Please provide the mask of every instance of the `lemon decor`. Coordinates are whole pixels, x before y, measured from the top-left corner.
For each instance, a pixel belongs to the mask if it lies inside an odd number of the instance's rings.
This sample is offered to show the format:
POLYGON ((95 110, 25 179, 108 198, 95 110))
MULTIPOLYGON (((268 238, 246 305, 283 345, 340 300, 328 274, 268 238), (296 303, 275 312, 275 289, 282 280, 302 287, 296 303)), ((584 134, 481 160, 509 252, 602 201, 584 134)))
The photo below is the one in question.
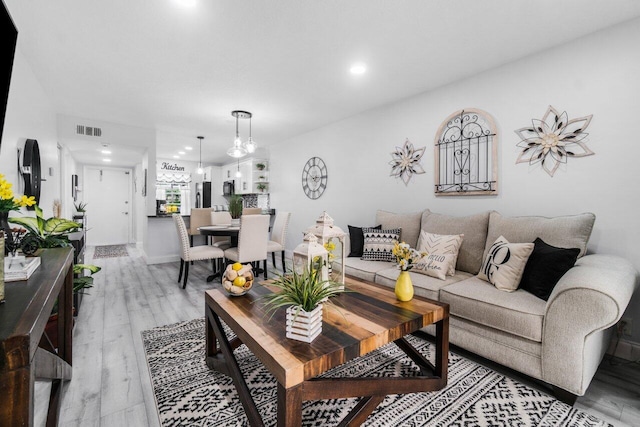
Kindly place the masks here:
POLYGON ((222 284, 225 290, 231 295, 238 296, 246 294, 251 288, 254 280, 254 276, 251 264, 244 265, 240 263, 235 263, 227 266, 222 278, 222 284))
POLYGON ((409 301, 413 298, 414 292, 412 284, 411 277, 408 272, 419 259, 428 254, 422 253, 410 247, 407 243, 403 242, 402 243, 396 242, 392 251, 393 255, 395 256, 398 267, 401 271, 396 281, 395 292, 397 299, 401 301, 409 301))

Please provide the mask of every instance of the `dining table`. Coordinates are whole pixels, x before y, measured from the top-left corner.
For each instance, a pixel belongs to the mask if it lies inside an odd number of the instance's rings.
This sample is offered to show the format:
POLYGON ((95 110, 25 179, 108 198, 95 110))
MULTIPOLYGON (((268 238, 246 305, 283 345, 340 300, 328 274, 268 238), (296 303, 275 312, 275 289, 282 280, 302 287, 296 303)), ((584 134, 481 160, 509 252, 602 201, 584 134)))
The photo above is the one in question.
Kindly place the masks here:
MULTIPOLYGON (((217 225, 211 225, 198 227, 198 229, 202 235, 209 236, 229 236, 230 238, 231 247, 237 247, 238 243, 238 237, 240 229, 239 225, 223 224, 217 225)), ((213 271, 212 274, 207 277, 207 282, 211 282, 218 277, 221 277, 222 272, 223 268, 218 268, 218 271, 213 271)))

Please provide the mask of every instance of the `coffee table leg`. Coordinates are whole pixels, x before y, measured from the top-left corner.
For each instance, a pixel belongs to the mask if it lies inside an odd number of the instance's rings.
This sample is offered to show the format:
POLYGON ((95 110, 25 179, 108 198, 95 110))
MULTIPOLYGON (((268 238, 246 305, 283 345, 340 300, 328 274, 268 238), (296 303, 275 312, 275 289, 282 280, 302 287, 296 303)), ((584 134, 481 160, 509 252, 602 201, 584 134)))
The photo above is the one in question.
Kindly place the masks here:
POLYGON ((235 386, 250 425, 253 427, 258 426, 265 426, 253 400, 233 352, 233 350, 224 332, 220 319, 210 307, 207 307, 207 331, 206 336, 208 341, 216 338, 220 349, 216 349, 211 346, 212 342, 207 342, 207 355, 211 351, 216 351, 221 352, 226 366, 226 374, 231 377, 235 386), (212 330, 214 337, 210 335, 209 329, 212 330))
POLYGON ((444 319, 436 323, 436 340, 435 375, 441 378, 446 385, 448 378, 448 365, 449 343, 449 318, 447 315, 444 319))
POLYGON ((287 389, 278 382, 277 395, 277 427, 297 427, 302 425, 302 399, 303 395, 302 384, 287 389))

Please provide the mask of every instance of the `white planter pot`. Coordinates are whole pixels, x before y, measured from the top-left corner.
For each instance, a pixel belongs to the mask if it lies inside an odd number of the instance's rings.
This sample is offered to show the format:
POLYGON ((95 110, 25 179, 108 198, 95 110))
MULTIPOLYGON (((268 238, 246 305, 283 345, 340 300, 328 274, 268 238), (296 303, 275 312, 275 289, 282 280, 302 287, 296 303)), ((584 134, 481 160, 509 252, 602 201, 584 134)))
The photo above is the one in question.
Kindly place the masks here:
POLYGON ((322 322, 323 306, 319 304, 313 311, 307 312, 297 307, 291 306, 287 307, 286 314, 286 337, 288 338, 310 343, 322 332, 322 322))
POLYGON ((231 226, 232 226, 236 227, 240 225, 240 219, 238 218, 236 219, 231 219, 231 226))

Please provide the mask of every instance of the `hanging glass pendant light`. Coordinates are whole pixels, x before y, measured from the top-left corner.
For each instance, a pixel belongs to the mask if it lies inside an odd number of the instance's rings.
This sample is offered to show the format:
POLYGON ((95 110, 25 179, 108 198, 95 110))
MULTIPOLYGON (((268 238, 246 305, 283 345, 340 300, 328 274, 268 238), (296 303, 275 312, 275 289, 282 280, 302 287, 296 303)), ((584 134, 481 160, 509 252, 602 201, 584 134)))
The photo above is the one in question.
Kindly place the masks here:
POLYGON ((245 145, 245 147, 248 153, 254 153, 257 147, 257 144, 253 141, 252 136, 251 121, 252 115, 249 115, 249 137, 245 145))
POLYGON ((197 174, 203 174, 204 171, 202 165, 202 141, 204 137, 202 136, 198 136, 200 149, 199 160, 197 171, 197 174))
POLYGON ((235 174, 235 177, 238 178, 242 177, 241 170, 240 172, 239 165, 239 160, 238 158, 237 169, 237 170, 235 174))
POLYGON ((236 158, 240 158, 245 156, 248 152, 243 146, 242 141, 239 135, 238 124, 238 118, 251 118, 251 113, 245 111, 235 110, 231 113, 236 119, 236 136, 232 147, 227 150, 227 154, 232 157, 236 158))

